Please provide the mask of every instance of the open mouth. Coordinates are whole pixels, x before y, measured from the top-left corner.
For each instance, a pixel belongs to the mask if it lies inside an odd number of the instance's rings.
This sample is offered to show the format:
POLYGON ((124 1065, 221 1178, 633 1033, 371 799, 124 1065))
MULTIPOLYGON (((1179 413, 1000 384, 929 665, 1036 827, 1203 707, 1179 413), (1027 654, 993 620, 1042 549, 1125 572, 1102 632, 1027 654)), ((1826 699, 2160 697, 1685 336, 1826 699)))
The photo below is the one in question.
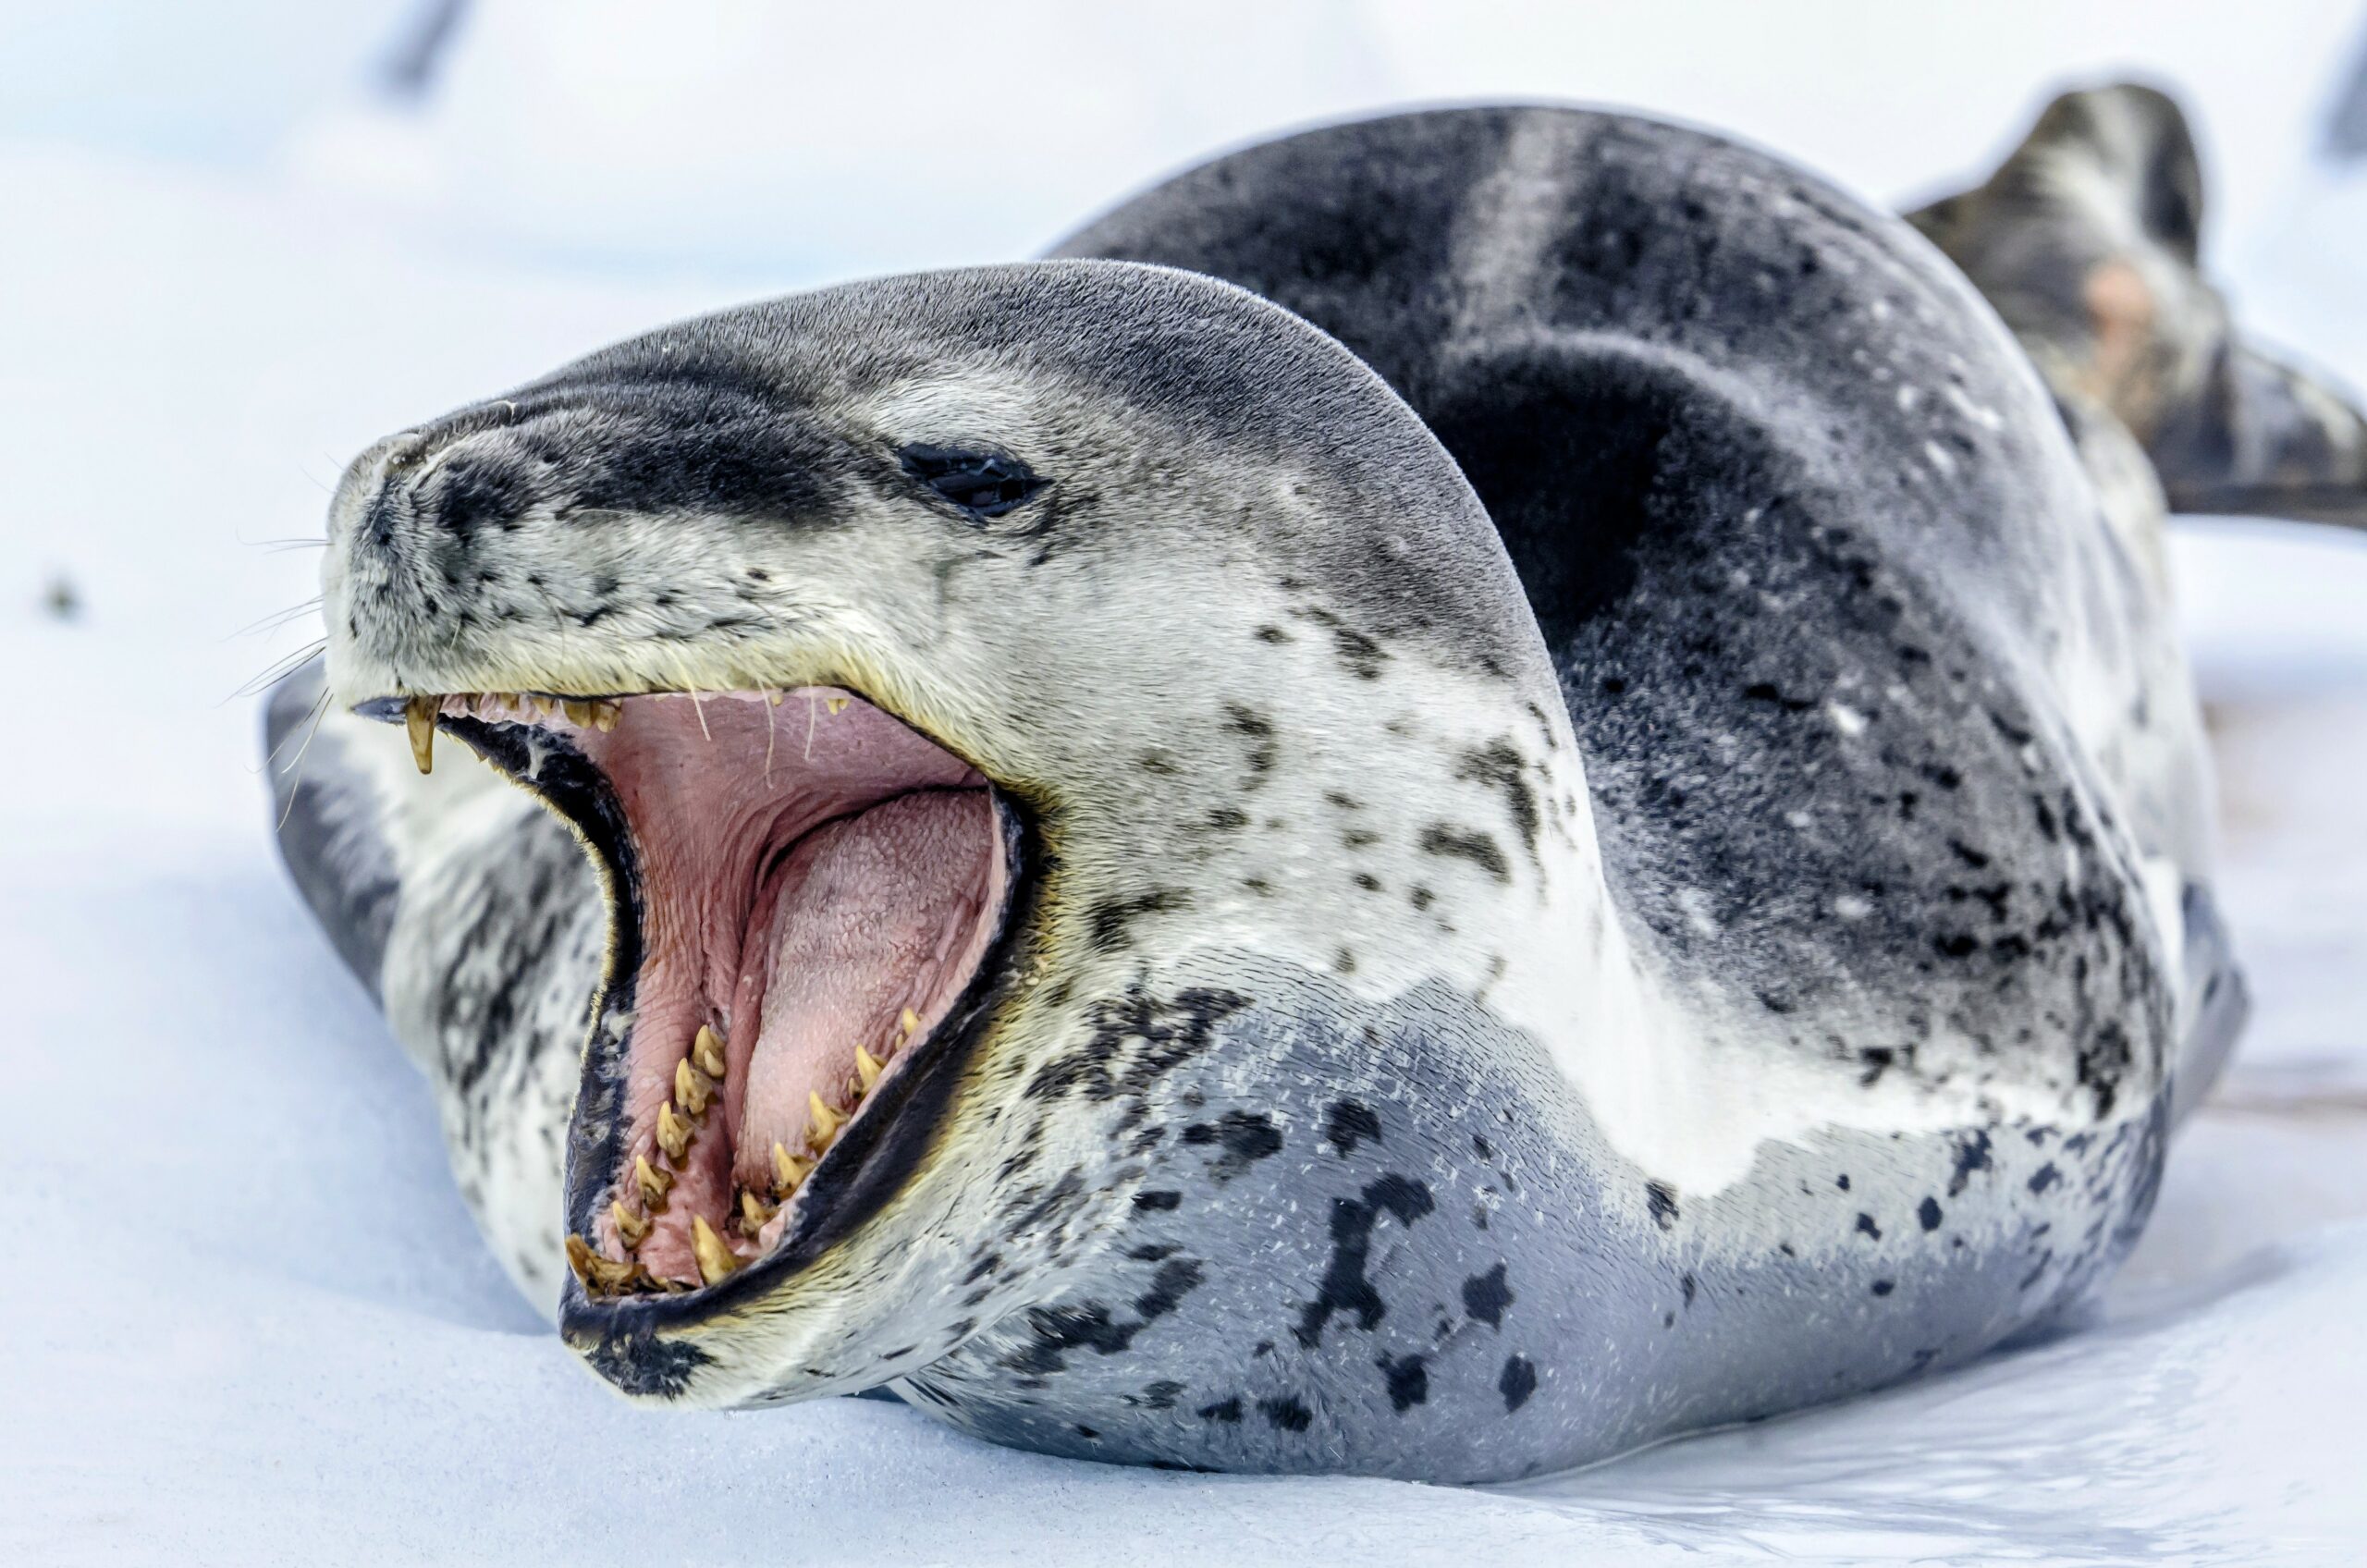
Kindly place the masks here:
POLYGON ((1019 825, 1007 803, 968 763, 850 691, 804 687, 783 692, 665 693, 592 699, 508 693, 382 699, 362 710, 408 721, 416 760, 427 768, 437 729, 456 736, 552 804, 582 835, 605 870, 613 916, 610 971, 570 1133, 568 1258, 590 1301, 615 1303, 710 1290, 787 1251, 783 1239, 842 1233, 884 1198, 895 1173, 860 1168, 911 1161, 914 1131, 884 1123, 927 1118, 945 1096, 943 1061, 977 1014, 1019 869, 1019 825))

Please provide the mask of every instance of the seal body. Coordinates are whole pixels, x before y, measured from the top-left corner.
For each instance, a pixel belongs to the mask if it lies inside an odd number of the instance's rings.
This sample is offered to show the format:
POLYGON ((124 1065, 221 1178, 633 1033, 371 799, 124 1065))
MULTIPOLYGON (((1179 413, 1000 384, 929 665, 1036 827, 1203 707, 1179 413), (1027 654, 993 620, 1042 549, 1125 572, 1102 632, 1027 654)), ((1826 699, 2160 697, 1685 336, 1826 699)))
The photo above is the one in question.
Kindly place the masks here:
MULTIPOLYGON (((2143 1226, 2180 1095, 2215 1070, 2242 1007, 2209 892, 2210 776, 2140 507, 2102 499, 2032 364, 1961 276, 1907 227, 1755 151, 1624 115, 1513 108, 1412 115, 1307 133, 1211 163, 1113 211, 1039 264, 839 289, 668 329, 419 433, 356 465, 333 519, 331 684, 344 704, 399 691, 705 691, 840 680, 946 744, 1026 810, 1040 862, 928 1093, 896 1112, 921 1131, 822 1164, 775 1260, 680 1301, 604 1303, 564 1276, 561 1233, 592 1223, 594 1182, 561 1180, 585 1001, 602 986, 600 890, 563 831, 497 784, 416 780, 380 732, 332 717, 282 836, 300 883, 443 1092, 458 1171, 495 1244, 602 1374, 642 1399, 752 1403, 878 1385, 996 1441, 1117 1462, 1481 1480, 1586 1463, 1680 1430, 1790 1410, 1963 1361, 2085 1299, 2143 1226), (1028 527, 956 549, 906 524, 862 453, 917 429, 928 452, 985 420, 1052 483, 1028 527), (745 396, 780 445, 763 464, 717 459, 730 399, 745 396), (724 558, 817 587, 792 607, 700 579, 724 558), (562 526, 599 528, 604 573, 557 588, 562 526), (533 572, 569 606, 546 626, 503 585, 533 572), (623 472, 669 473, 663 497, 619 496, 623 472)), ((283 730, 326 695, 315 672, 276 700, 283 730)), ((632 1032, 610 976, 591 1052, 632 1032)))

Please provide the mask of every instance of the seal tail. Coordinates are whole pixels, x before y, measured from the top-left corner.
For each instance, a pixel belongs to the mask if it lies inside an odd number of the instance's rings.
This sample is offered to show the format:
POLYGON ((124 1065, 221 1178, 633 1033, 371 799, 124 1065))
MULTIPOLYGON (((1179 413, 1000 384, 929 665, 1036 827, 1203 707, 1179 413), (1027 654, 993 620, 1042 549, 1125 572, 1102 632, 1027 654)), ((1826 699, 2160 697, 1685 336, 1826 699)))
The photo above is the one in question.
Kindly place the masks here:
POLYGON ((2144 450, 2173 512, 2259 514, 2367 528, 2367 423, 2351 397, 2326 379, 2245 339, 2200 267, 2205 207, 2201 169, 2187 118, 2169 96, 2148 86, 2123 84, 2066 92, 2048 104, 2021 143, 1983 183, 1906 214, 1984 293, 2038 365, 2077 432, 2100 410, 2122 425, 2144 450))

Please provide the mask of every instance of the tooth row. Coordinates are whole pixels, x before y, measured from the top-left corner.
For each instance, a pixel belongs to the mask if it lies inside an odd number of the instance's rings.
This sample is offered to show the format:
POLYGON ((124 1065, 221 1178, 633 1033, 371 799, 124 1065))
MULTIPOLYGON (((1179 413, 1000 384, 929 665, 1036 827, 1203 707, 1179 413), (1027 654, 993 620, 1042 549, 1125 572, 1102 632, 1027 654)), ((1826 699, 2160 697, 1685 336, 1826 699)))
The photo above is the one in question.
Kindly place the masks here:
POLYGON ((413 696, 404 704, 405 725, 413 759, 421 774, 432 773, 435 720, 448 704, 456 704, 462 712, 483 718, 504 718, 527 716, 547 718, 555 709, 579 728, 593 728, 605 734, 615 730, 621 717, 620 703, 613 700, 573 700, 515 692, 486 692, 443 696, 413 696))
MULTIPOLYGON (((853 1114, 853 1109, 840 1110, 816 1092, 809 1092, 808 1122, 803 1144, 803 1154, 792 1154, 783 1143, 776 1141, 771 1150, 775 1177, 769 1205, 744 1189, 740 1194, 742 1232, 752 1235, 778 1212, 778 1207, 797 1190, 853 1114)), ((855 1075, 850 1085, 856 1107, 877 1083, 889 1059, 917 1032, 921 1021, 915 1012, 908 1007, 901 1011, 898 1034, 877 1057, 858 1043, 854 1055, 855 1075)))
MULTIPOLYGON (((711 1026, 702 1025, 687 1056, 676 1063, 672 1098, 659 1106, 655 1140, 673 1166, 681 1169, 726 1075, 725 1044, 711 1026)), ((800 1155, 777 1140, 770 1148, 775 1178, 768 1202, 744 1188, 738 1193, 737 1229, 753 1239, 803 1182, 855 1111, 839 1109, 816 1091, 809 1092, 808 1121, 800 1155)), ((664 1211, 675 1175, 645 1156, 635 1157, 634 1183, 645 1211, 636 1218, 619 1200, 612 1201, 609 1214, 627 1250, 636 1250, 653 1229, 655 1214, 664 1211)), ((650 1276, 636 1259, 611 1260, 594 1251, 582 1237, 570 1235, 566 1245, 570 1263, 587 1288, 607 1293, 668 1284, 650 1276)), ((855 1106, 877 1084, 889 1060, 918 1034, 922 1020, 908 1006, 901 1011, 896 1033, 878 1057, 858 1043, 854 1052, 855 1075, 850 1086, 855 1106)), ((693 1251, 703 1282, 714 1286, 746 1266, 704 1216, 693 1216, 693 1251)))
MULTIPOLYGON (((686 1057, 678 1062, 674 1079, 675 1097, 659 1107, 656 1143, 677 1170, 685 1166, 689 1148, 717 1093, 727 1062, 724 1041, 711 1026, 702 1024, 686 1057)), ((632 1186, 641 1200, 642 1213, 635 1215, 620 1198, 612 1199, 608 1213, 628 1253, 636 1251, 654 1228, 654 1216, 665 1211, 676 1173, 642 1154, 635 1156, 632 1186)), ((581 1235, 570 1235, 565 1246, 570 1267, 589 1291, 611 1294, 632 1289, 680 1288, 674 1282, 655 1278, 634 1257, 618 1261, 602 1256, 581 1235)), ((727 1267, 711 1254, 730 1255, 703 1217, 693 1217, 693 1244, 702 1278, 712 1285, 741 1266, 736 1258, 727 1267)))

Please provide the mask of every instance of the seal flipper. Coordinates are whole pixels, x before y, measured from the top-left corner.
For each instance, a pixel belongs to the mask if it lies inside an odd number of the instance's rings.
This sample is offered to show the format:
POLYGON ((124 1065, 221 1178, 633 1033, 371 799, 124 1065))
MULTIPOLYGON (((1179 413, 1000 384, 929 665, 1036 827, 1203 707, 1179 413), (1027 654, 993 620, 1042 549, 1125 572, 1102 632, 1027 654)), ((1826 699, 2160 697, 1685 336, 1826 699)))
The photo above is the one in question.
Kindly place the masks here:
POLYGON ((2349 397, 2323 379, 2245 341, 2199 266, 2205 209, 2201 165, 2185 116, 2165 92, 2127 83, 2066 93, 2050 103, 2017 150, 1982 184, 1905 214, 1968 276, 2021 341, 2062 403, 2101 406, 2142 445, 2174 512, 2248 513, 2367 527, 2367 424, 2349 397))
POLYGON ((376 729, 325 702, 325 662, 317 657, 276 683, 266 700, 264 734, 276 844, 296 885, 345 962, 382 1006, 381 973, 397 904, 399 879, 374 781, 349 753, 351 741, 384 738, 347 732, 376 729))
POLYGON ((2149 446, 2171 510, 2183 513, 2260 515, 2367 529, 2367 422, 2344 396, 2310 373, 2240 343, 2230 343, 2202 396, 2172 412, 2149 446))

